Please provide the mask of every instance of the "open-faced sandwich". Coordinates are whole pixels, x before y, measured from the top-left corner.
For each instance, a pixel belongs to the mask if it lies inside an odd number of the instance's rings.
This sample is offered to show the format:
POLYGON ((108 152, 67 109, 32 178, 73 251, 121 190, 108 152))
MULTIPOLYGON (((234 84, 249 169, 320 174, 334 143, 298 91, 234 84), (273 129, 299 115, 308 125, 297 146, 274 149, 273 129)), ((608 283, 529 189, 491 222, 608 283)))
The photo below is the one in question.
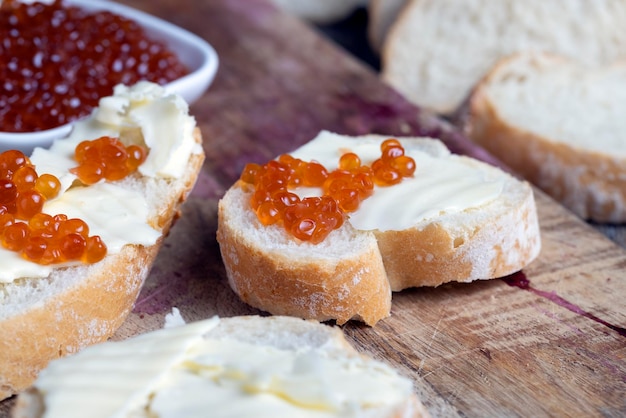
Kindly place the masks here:
POLYGON ((231 288, 248 304, 271 313, 343 323, 353 318, 372 325, 390 314, 391 292, 411 287, 434 286, 453 281, 465 282, 501 277, 522 269, 538 255, 541 243, 533 191, 529 184, 519 180, 499 169, 471 158, 452 154, 440 141, 430 138, 392 138, 374 135, 347 137, 324 131, 307 144, 264 165, 248 164, 237 182, 229 189, 219 204, 217 236, 231 288))
POLYGON ((0 400, 29 386, 50 360, 76 352, 88 345, 103 341, 112 335, 129 313, 162 242, 188 193, 194 184, 204 159, 200 134, 184 100, 155 84, 142 82, 131 87, 118 85, 113 96, 102 98, 99 107, 86 119, 76 123, 69 137, 55 141, 49 149, 36 148, 30 158, 17 151, 7 151, 0 156, 0 354, 0 400))
POLYGON ((290 317, 241 316, 229 318, 213 318, 151 332, 119 342, 109 342, 89 347, 77 354, 54 361, 41 374, 32 387, 18 396, 13 418, 132 417, 140 418, 255 417, 329 418, 333 417, 394 418, 419 418, 429 416, 414 392, 411 381, 386 364, 356 352, 338 328, 290 317))

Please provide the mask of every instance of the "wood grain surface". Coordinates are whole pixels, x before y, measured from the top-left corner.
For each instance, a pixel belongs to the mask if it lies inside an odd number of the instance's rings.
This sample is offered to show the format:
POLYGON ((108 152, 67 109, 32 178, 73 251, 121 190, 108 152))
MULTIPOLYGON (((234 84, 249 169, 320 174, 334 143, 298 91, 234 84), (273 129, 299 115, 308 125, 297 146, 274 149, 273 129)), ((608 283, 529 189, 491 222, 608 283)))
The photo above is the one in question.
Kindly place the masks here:
MULTIPOLYGON (((394 366, 414 381, 416 392, 433 417, 517 417, 572 416, 609 417, 626 416, 626 251, 593 227, 578 219, 542 193, 536 191, 543 245, 540 257, 523 271, 508 278, 464 284, 448 284, 435 288, 406 290, 393 295, 392 315, 372 328, 354 322, 342 327, 357 349, 394 366)), ((130 317, 114 338, 121 339, 162 326, 164 315, 177 306, 186 320, 191 321, 214 315, 227 316, 261 313, 240 302, 229 288, 215 238, 217 201, 237 177, 246 161, 264 162, 311 139, 321 128, 352 135, 373 132, 391 135, 433 135, 445 141, 452 150, 498 164, 494 158, 477 148, 451 126, 409 104, 377 79, 377 75, 317 34, 315 30, 273 8, 264 0, 231 1, 227 0, 127 0, 128 4, 166 19, 203 37, 217 49, 221 62, 215 83, 191 109, 202 131, 207 159, 199 180, 162 249, 130 317)), ((1 403, 0 417, 6 417, 13 400, 1 403)))

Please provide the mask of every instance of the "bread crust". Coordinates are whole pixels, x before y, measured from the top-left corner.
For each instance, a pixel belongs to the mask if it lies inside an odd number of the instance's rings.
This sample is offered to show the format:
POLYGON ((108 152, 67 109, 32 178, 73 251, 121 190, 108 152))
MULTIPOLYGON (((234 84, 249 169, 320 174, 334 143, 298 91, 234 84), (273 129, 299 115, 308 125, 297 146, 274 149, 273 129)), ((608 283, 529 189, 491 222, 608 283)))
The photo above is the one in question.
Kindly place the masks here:
MULTIPOLYGON (((620 223, 626 221, 626 159, 608 153, 602 153, 554 141, 506 121, 489 97, 488 90, 489 86, 504 68, 521 55, 514 55, 499 62, 477 86, 471 96, 466 129, 469 137, 504 162, 505 164, 582 218, 602 222, 615 222, 620 223)), ((555 62, 562 62, 560 58, 543 54, 543 59, 551 59, 555 62)))
POLYGON ((0 395, 4 398, 27 388, 49 361, 78 351, 86 346, 106 340, 119 327, 130 311, 160 244, 149 247, 127 246, 120 253, 108 257, 95 269, 90 269, 88 277, 77 286, 68 289, 61 295, 29 310, 25 314, 9 318, 2 322, 0 334, 0 349, 3 353, 0 364, 2 382, 0 395))
MULTIPOLYGON (((204 161, 204 153, 192 155, 183 178, 175 180, 172 185, 171 200, 163 203, 163 208, 155 219, 148 220, 150 224, 159 227, 162 231, 161 238, 152 246, 125 245, 119 253, 109 255, 100 262, 90 266, 82 266, 57 269, 46 279, 20 279, 20 285, 28 285, 31 280, 35 286, 37 280, 57 280, 72 269, 82 269, 86 277, 59 293, 40 302, 33 300, 33 306, 21 313, 8 317, 0 322, 0 399, 4 399, 29 387, 39 372, 49 361, 78 351, 87 346, 107 340, 123 322, 130 312, 159 249, 173 222, 178 216, 178 211, 194 184, 204 161)), ((196 129, 195 136, 196 142, 201 143, 200 131, 196 129)))
MULTIPOLYGON (((245 303, 276 315, 287 315, 323 321, 334 319, 340 324, 355 318, 373 326, 381 318, 389 316, 391 304, 391 293, 381 257, 373 235, 364 250, 351 257, 340 258, 323 262, 316 258, 309 258, 304 255, 313 244, 301 243, 303 257, 294 258, 278 250, 272 251, 238 228, 236 218, 242 214, 227 202, 229 195, 219 202, 217 238, 231 288, 245 303)), ((253 221, 258 229, 271 228, 284 235, 284 240, 293 240, 277 226, 263 226, 254 216, 253 221)), ((244 193, 239 182, 228 193, 244 193)))

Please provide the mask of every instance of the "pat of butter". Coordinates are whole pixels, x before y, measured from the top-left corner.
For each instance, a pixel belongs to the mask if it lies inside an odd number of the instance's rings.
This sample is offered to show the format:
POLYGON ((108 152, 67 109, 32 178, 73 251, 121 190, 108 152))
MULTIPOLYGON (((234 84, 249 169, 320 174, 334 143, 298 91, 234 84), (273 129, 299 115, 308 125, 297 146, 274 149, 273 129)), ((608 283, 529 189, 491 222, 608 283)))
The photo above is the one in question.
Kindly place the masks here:
POLYGON ((95 418, 108 416, 176 418, 183 416, 187 418, 205 417, 209 411, 211 417, 346 417, 356 410, 398 405, 412 393, 412 383, 384 364, 357 356, 347 358, 320 348, 289 350, 254 344, 224 337, 217 340, 203 335, 214 327, 217 318, 183 326, 166 329, 121 342, 108 343, 88 348, 72 357, 53 362, 34 384, 45 395, 46 417, 70 418, 88 415, 95 418))
MULTIPOLYGON (((149 148, 148 158, 138 169, 143 176, 157 178, 178 178, 184 171, 191 154, 202 151, 193 136, 195 121, 188 113, 188 106, 180 96, 167 93, 160 85, 147 82, 142 82, 130 87, 120 85, 116 87, 113 96, 103 98, 90 117, 75 123, 72 131, 67 138, 56 140, 49 149, 37 148, 30 157, 39 174, 48 173, 55 175, 61 182, 62 187, 58 197, 45 203, 43 212, 53 215, 62 214, 82 219, 90 226, 90 235, 100 235, 107 246, 109 254, 118 253, 125 244, 153 245, 162 233, 146 223, 150 215, 146 199, 142 194, 111 183, 102 182, 88 187, 71 187, 77 177, 68 171, 77 164, 73 157, 75 148, 82 140, 90 140, 105 136, 119 137, 125 144, 141 142, 149 148)), ((9 283, 21 277, 41 278, 49 275, 55 266, 44 266, 24 260, 19 254, 0 247, 0 283, 9 283)))
MULTIPOLYGON (((460 212, 486 204, 498 198, 504 187, 502 176, 496 176, 468 163, 468 159, 451 154, 441 142, 432 139, 410 140, 399 138, 406 154, 415 160, 416 169, 413 177, 403 179, 401 183, 387 187, 375 187, 374 193, 362 202, 358 210, 349 214, 350 224, 360 230, 405 230, 425 221, 447 214, 460 212), (425 152, 426 148, 432 152, 425 152)), ((370 165, 381 156, 380 144, 389 137, 378 136, 348 137, 328 132, 323 130, 316 138, 291 153, 293 157, 308 161, 317 161, 331 171, 337 168, 339 159, 344 153, 353 152, 359 156, 363 165, 370 165)), ((299 188, 292 191, 302 196, 321 195, 321 189, 299 188)))

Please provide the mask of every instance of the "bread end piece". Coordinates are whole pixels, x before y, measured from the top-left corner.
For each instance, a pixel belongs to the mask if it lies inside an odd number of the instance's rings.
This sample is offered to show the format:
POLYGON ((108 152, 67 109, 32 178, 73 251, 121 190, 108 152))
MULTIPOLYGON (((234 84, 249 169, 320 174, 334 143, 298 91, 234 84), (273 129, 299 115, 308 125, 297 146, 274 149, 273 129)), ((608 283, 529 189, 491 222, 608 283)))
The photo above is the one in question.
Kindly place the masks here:
POLYGON ((354 230, 347 223, 340 229, 335 231, 321 244, 298 242, 278 226, 263 226, 249 207, 250 193, 245 191, 241 183, 236 183, 219 202, 217 237, 231 288, 245 303, 275 315, 287 315, 323 321, 335 319, 340 325, 354 318, 371 325, 390 315, 391 295, 389 285, 375 237, 372 233, 361 233, 354 230))
MULTIPOLYGON (((105 341, 113 335, 129 314, 165 237, 194 184, 204 161, 204 153, 192 155, 186 171, 181 178, 168 182, 167 201, 163 201, 155 218, 148 220, 150 224, 159 226, 162 231, 162 237, 152 246, 126 245, 119 253, 109 255, 97 264, 55 269, 47 279, 21 279, 14 283, 2 285, 2 291, 9 292, 32 293, 32 300, 22 306, 10 307, 4 306, 0 327, 0 400, 22 391, 31 385, 39 372, 52 360, 74 353, 90 345, 105 341)), ((195 138, 198 143, 202 142, 200 131, 196 127, 195 138)))

